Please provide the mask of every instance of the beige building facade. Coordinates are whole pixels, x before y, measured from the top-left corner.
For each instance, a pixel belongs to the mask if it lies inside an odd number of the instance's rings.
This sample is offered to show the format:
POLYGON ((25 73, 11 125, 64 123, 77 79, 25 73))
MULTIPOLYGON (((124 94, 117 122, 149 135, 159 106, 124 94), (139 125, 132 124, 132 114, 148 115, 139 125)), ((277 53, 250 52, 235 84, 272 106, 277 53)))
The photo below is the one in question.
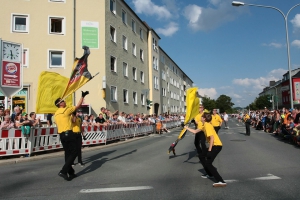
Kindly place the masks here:
MULTIPOLYGON (((81 90, 89 90, 91 94, 86 97, 84 104, 94 114, 99 114, 101 106, 113 111, 119 110, 128 113, 143 113, 150 114, 155 112, 155 106, 158 114, 165 111, 179 112, 183 104, 182 99, 183 91, 180 86, 184 84, 184 79, 178 78, 179 87, 182 91, 175 94, 176 98, 181 100, 170 99, 170 109, 166 100, 162 100, 160 59, 159 36, 146 23, 142 21, 130 7, 122 0, 105 0, 88 2, 84 1, 58 0, 16 0, 1 2, 2 11, 0 15, 1 19, 0 26, 0 39, 23 44, 23 82, 24 88, 12 98, 12 106, 20 105, 28 112, 34 111, 37 97, 38 81, 39 76, 42 71, 49 71, 58 73, 66 77, 70 76, 73 63, 75 57, 81 57, 83 53, 82 46, 86 45, 90 47, 91 53, 88 60, 88 69, 92 75, 99 74, 74 94, 75 103, 80 98, 81 90), (154 102, 152 106, 148 111, 146 103, 147 98, 154 102), (164 103, 166 108, 162 109, 164 103)), ((170 85, 171 89, 178 90, 177 86, 170 85)), ((0 102, 5 98, 0 93, 0 102)), ((175 79, 180 75, 174 75, 175 79)))

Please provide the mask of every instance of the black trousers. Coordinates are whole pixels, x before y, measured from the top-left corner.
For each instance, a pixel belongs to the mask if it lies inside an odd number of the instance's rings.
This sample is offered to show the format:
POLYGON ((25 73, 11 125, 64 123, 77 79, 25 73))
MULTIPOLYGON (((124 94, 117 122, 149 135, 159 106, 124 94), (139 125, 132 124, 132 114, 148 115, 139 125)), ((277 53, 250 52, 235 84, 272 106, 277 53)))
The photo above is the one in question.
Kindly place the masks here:
POLYGON ((224 182, 223 178, 220 175, 217 170, 212 164, 214 160, 219 153, 222 149, 222 146, 213 146, 211 152, 211 157, 207 157, 205 161, 205 167, 206 171, 209 176, 214 176, 215 180, 218 182, 224 182))
POLYGON ((217 134, 218 134, 219 129, 220 131, 220 126, 215 126, 214 128, 217 134))
POLYGON ((250 123, 246 122, 245 123, 246 131, 246 135, 250 135, 250 123))
POLYGON ((82 163, 82 136, 80 132, 79 133, 75 133, 76 137, 76 143, 78 154, 78 163, 82 163))
POLYGON ((65 152, 65 163, 63 167, 62 168, 61 173, 65 174, 69 173, 67 174, 71 175, 75 173, 75 171, 72 166, 76 157, 78 154, 76 143, 76 136, 71 130, 69 131, 63 132, 60 134, 60 138, 65 152))
POLYGON ((201 131, 197 133, 196 132, 195 137, 194 144, 196 148, 198 155, 200 161, 203 167, 206 172, 206 174, 207 172, 208 174, 207 169, 205 166, 205 158, 207 151, 206 144, 206 140, 205 135, 203 131, 201 131), (201 144, 201 148, 200 146, 201 144))

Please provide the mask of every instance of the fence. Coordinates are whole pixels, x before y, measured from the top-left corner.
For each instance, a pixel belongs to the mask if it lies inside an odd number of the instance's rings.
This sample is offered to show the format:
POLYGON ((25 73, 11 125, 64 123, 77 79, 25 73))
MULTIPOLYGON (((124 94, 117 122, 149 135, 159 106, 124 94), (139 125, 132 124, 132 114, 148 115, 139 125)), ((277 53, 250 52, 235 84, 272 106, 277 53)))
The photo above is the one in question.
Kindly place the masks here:
MULTIPOLYGON (((0 156, 23 155, 30 154, 38 152, 54 150, 63 148, 57 131, 57 127, 42 127, 40 128, 32 128, 31 131, 30 136, 27 138, 22 134, 21 129, 7 129, 0 130, 0 156)), ((135 137, 147 135, 151 133, 155 133, 155 125, 150 124, 146 123, 130 123, 125 125, 121 124, 117 124, 104 126, 94 126, 82 127, 84 133, 87 139, 82 142, 82 146, 101 144, 107 144, 105 143, 123 139, 133 138, 135 137)), ((180 126, 180 121, 168 121, 162 123, 168 128, 172 128, 180 126)))

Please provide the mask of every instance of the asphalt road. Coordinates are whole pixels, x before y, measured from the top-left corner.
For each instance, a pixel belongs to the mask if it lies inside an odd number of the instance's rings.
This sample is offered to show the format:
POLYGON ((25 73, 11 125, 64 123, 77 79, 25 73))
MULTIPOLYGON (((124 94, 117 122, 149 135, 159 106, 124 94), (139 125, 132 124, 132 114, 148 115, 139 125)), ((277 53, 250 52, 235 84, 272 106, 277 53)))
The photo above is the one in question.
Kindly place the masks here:
POLYGON ((83 153, 83 159, 86 164, 83 168, 77 165, 74 167, 78 177, 70 181, 66 181, 57 175, 63 164, 63 157, 61 153, 52 158, 31 160, 15 164, 0 165, 0 199, 138 199, 171 199, 185 200, 193 199, 299 199, 299 193, 300 161, 299 157, 300 149, 275 137, 271 134, 251 129, 251 136, 245 136, 245 126, 230 118, 229 129, 220 129, 219 135, 223 143, 223 149, 214 162, 220 174, 227 183, 227 187, 221 188, 212 188, 213 180, 200 178, 203 171, 196 154, 193 143, 194 137, 191 133, 187 133, 186 137, 178 143, 176 148, 177 156, 166 153, 169 147, 179 134, 180 128, 174 129, 168 134, 146 136, 137 140, 110 145, 100 149, 91 147, 83 153))

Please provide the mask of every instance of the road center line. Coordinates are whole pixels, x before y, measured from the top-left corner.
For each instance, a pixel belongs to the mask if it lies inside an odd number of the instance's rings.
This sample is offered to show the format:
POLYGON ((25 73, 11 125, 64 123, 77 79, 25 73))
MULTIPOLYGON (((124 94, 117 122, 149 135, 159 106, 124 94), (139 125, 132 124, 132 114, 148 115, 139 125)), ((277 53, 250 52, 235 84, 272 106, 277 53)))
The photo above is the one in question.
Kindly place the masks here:
POLYGON ((153 189, 153 187, 151 186, 139 186, 135 187, 124 187, 108 188, 104 188, 88 189, 84 189, 80 190, 80 193, 93 193, 108 192, 112 192, 127 191, 140 190, 153 189))

